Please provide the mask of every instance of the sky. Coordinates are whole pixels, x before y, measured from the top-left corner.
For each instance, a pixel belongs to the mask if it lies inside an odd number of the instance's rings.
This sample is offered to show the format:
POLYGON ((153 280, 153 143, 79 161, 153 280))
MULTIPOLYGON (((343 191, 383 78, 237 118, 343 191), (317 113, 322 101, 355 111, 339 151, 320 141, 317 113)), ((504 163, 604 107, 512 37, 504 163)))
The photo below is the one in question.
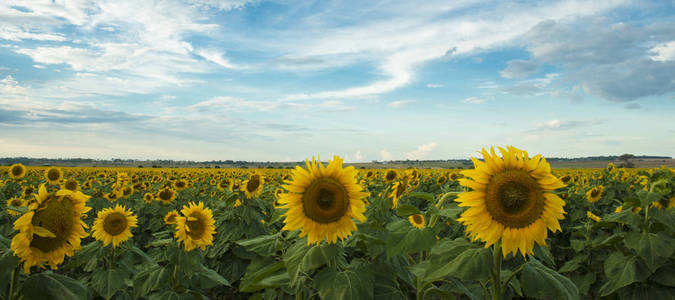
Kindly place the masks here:
POLYGON ((401 159, 460 159, 475 156, 482 147, 513 145, 534 154, 556 157, 633 154, 675 156, 675 1, 392 1, 289 1, 203 0, 19 1, 0 1, 0 157, 97 158, 208 160, 296 161, 318 155, 326 159, 338 154, 348 162, 401 159))

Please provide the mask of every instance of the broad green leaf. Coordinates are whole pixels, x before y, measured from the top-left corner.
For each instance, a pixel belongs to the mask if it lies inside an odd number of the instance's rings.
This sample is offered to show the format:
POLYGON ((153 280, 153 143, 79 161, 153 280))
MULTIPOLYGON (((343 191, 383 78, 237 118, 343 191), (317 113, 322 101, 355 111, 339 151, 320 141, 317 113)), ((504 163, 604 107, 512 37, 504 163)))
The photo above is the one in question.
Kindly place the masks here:
POLYGON ((430 249, 436 243, 435 233, 432 228, 426 227, 420 230, 415 228, 406 220, 401 220, 388 224, 387 226, 389 233, 386 240, 387 256, 390 257, 400 254, 408 254, 430 249))
POLYGON ((651 280, 662 285, 671 287, 675 287, 675 266, 671 265, 667 265, 659 268, 651 277, 651 280))
POLYGON ((321 266, 334 259, 339 254, 340 250, 336 244, 327 244, 323 243, 319 245, 315 245, 311 246, 307 245, 305 239, 301 239, 289 248, 283 257, 285 265, 288 271, 291 282, 291 286, 295 285, 300 274, 309 272, 321 266))
POLYGON ((545 298, 558 299, 580 299, 579 291, 576 285, 568 278, 545 266, 535 259, 532 259, 527 262, 520 276, 520 281, 523 292, 526 296, 541 299, 545 298))
POLYGON ((410 205, 404 204, 400 204, 396 210, 397 215, 402 217, 406 217, 417 214, 421 214, 421 213, 417 207, 410 205))
POLYGON ((283 270, 284 265, 283 262, 276 262, 272 259, 267 259, 261 258, 252 261, 247 270, 240 284, 239 289, 243 292, 255 292, 270 286, 268 286, 261 284, 266 278, 279 275, 285 273, 283 270))
POLYGON ((167 285, 171 275, 171 271, 165 267, 156 266, 155 267, 145 270, 137 274, 134 280, 134 296, 137 298, 150 294, 150 292, 161 289, 167 285))
POLYGON ((663 234, 645 233, 631 232, 626 235, 625 241, 625 245, 629 248, 636 250, 637 254, 642 258, 650 269, 651 270, 655 270, 672 255, 675 250, 675 240, 663 234))
POLYGON ((635 256, 625 257, 621 252, 614 252, 605 260, 604 267, 604 271, 608 281, 600 288, 599 292, 600 296, 606 296, 611 294, 618 289, 626 286, 634 282, 642 281, 648 278, 650 274, 649 269, 635 256))
POLYGON ((374 282, 373 273, 357 269, 355 270, 349 269, 342 271, 336 271, 330 268, 326 268, 317 274, 314 280, 315 285, 321 299, 339 299, 343 300, 360 299, 374 299, 374 282))
POLYGON ((425 275, 424 280, 426 282, 434 281, 449 276, 455 277, 464 280, 484 280, 488 278, 492 268, 492 250, 488 248, 469 248, 458 254, 457 257, 444 264, 436 265, 432 264, 425 275))
POLYGON ((413 192, 408 194, 409 197, 417 198, 425 200, 431 204, 435 205, 436 203, 436 199, 433 194, 424 192, 413 192))
POLYGON ((124 281, 125 277, 126 277, 124 273, 116 269, 105 269, 94 273, 92 277, 91 284, 92 288, 102 296, 106 299, 111 299, 115 293, 125 287, 124 281))
POLYGON ((579 254, 581 255, 577 255, 570 260, 566 261, 564 265, 558 270, 558 272, 563 273, 571 272, 576 270, 582 266, 584 262, 588 261, 588 255, 586 254, 579 254))
POLYGON ((50 272, 43 272, 37 274, 31 275, 24 283, 21 289, 21 293, 24 299, 29 300, 45 300, 43 299, 65 300, 86 299, 86 289, 79 281, 66 276, 50 272))
POLYGON ((202 288, 207 289, 212 288, 218 286, 230 286, 229 281, 222 276, 217 272, 202 265, 202 269, 195 273, 195 277, 198 282, 198 286, 202 288))
POLYGON ((277 240, 279 236, 276 234, 272 235, 268 235, 260 236, 250 239, 238 241, 236 243, 244 247, 248 250, 256 253, 262 256, 270 256, 276 252, 276 248, 277 240))

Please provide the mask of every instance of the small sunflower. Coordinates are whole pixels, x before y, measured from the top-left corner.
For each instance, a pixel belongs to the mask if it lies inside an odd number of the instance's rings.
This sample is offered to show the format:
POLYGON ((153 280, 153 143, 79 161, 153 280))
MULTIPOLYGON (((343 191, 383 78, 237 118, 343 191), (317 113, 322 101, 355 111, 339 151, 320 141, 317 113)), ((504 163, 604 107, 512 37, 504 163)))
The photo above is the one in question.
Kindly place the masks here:
POLYGON ((260 194, 263 188, 264 180, 264 178, 259 174, 254 174, 249 177, 249 179, 243 182, 242 185, 244 188, 244 192, 247 198, 248 199, 249 199, 260 194))
POLYGON ((221 191, 227 190, 232 191, 233 189, 233 180, 229 179, 230 178, 225 178, 218 183, 218 189, 221 191))
POLYGON ((63 174, 60 168, 54 167, 49 167, 51 168, 46 169, 44 173, 45 178, 49 184, 55 184, 53 185, 59 184, 63 177, 63 174))
POLYGON ((384 175, 384 179, 387 183, 388 182, 392 181, 398 178, 398 173, 396 170, 392 169, 388 169, 384 175))
POLYGON ((26 172, 26 167, 19 163, 10 166, 9 170, 9 174, 11 178, 15 179, 19 179, 25 176, 26 172))
POLYGON ((176 192, 172 189, 167 187, 157 192, 157 194, 156 199, 162 203, 163 204, 168 204, 172 202, 176 197, 176 192))
POLYGON ((281 209, 288 209, 285 214, 283 230, 294 230, 301 229, 300 237, 308 236, 308 244, 317 244, 324 239, 329 243, 334 243, 339 239, 344 240, 357 228, 352 218, 363 222, 367 219, 364 215, 365 209, 365 199, 368 194, 363 191, 363 187, 357 183, 357 171, 351 166, 343 169, 342 165, 343 159, 335 155, 333 159, 326 168, 320 162, 313 159, 306 162, 307 170, 297 166, 293 173, 292 180, 286 182, 285 189, 290 192, 281 195, 279 201, 281 209))
POLYGON ((442 175, 437 178, 436 182, 438 185, 442 185, 446 183, 448 180, 448 178, 444 175, 442 175))
POLYGON ((604 188, 602 185, 600 185, 593 188, 586 193, 587 200, 589 203, 593 203, 597 202, 601 198, 604 188))
POLYGON ((23 187, 22 194, 24 197, 25 198, 27 198, 34 194, 35 190, 35 187, 31 185, 26 185, 28 186, 23 187))
POLYGON ((423 215, 419 214, 416 214, 409 216, 408 219, 412 226, 418 229, 423 229, 425 226, 425 220, 423 215))
POLYGON ((73 191, 78 191, 79 189, 79 184, 77 180, 73 178, 68 178, 62 186, 63 189, 65 189, 73 191))
POLYGON ((175 236, 179 242, 183 242, 186 251, 190 251, 198 247, 205 251, 206 245, 213 245, 213 236, 215 233, 215 222, 211 211, 209 208, 205 208, 201 201, 197 204, 192 202, 187 206, 183 206, 181 212, 184 217, 176 217, 176 229, 175 236))
POLYGON ((590 211, 587 211, 587 217, 591 219, 596 222, 601 222, 602 220, 602 218, 594 214, 590 211))
POLYGON ((123 206, 116 204, 114 208, 104 208, 103 210, 99 211, 92 227, 93 232, 92 235, 95 239, 101 241, 107 247, 111 242, 114 249, 121 243, 127 240, 133 236, 130 230, 131 227, 137 227, 137 218, 130 209, 129 211, 123 206))
POLYGON ((401 198, 407 194, 410 187, 409 184, 408 179, 409 178, 405 177, 401 180, 398 180, 392 187, 392 191, 390 195, 389 195, 392 199, 393 204, 392 208, 397 208, 398 204, 398 202, 401 198))
POLYGON ((151 203, 155 198, 155 196, 151 193, 145 193, 143 198, 145 203, 151 203))
POLYGON ((44 184, 40 186, 36 201, 29 205, 29 210, 14 222, 14 229, 20 231, 12 239, 11 248, 15 255, 19 256, 24 265, 24 271, 29 274, 31 266, 38 266, 43 267, 43 263, 47 262, 52 269, 56 269, 63 261, 65 256, 72 256, 75 250, 80 249, 80 240, 88 235, 85 231, 86 225, 80 218, 91 209, 85 204, 89 197, 81 193, 63 189, 53 193, 48 193, 44 184))
POLYGON ((179 215, 177 211, 175 210, 171 210, 173 211, 169 211, 165 216, 163 220, 164 220, 165 224, 169 225, 170 224, 176 224, 176 220, 179 215))
POLYGON ((559 220, 564 218, 564 200, 550 192, 564 186, 557 177, 551 174, 550 166, 540 154, 532 158, 526 152, 510 146, 505 149, 499 147, 502 157, 496 155, 492 147, 489 154, 484 148, 482 152, 484 162, 472 157, 475 169, 463 171, 463 175, 472 178, 461 178, 458 183, 473 190, 461 193, 456 200, 461 207, 469 207, 457 220, 465 225, 467 234, 474 240, 483 240, 487 247, 501 240, 502 253, 505 257, 509 253, 517 254, 518 250, 522 255, 533 254, 534 243, 546 245, 547 228, 553 231, 560 231, 559 220))
POLYGON ((14 216, 18 216, 21 215, 21 212, 15 210, 10 207, 21 207, 26 206, 26 200, 23 199, 19 197, 14 197, 9 199, 6 203, 7 207, 7 211, 10 215, 14 216))
POLYGON ((103 195, 104 198, 111 202, 115 202, 119 197, 120 196, 118 191, 114 190, 110 192, 103 195))
POLYGON ((187 181, 183 179, 178 179, 180 180, 176 180, 173 185, 174 185, 174 187, 177 191, 181 191, 187 188, 189 185, 187 181))
POLYGON ((562 183, 567 185, 568 184, 572 181, 572 177, 569 175, 565 175, 561 177, 560 176, 560 180, 562 183))

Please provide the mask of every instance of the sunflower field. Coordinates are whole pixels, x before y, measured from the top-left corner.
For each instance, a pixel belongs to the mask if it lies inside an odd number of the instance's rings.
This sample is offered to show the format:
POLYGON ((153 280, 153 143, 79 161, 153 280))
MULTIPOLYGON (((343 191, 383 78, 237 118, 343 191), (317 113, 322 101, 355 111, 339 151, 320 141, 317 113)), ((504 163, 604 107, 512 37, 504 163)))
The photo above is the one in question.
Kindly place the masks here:
POLYGON ((512 147, 482 150, 482 159, 474 159, 474 168, 465 170, 431 169, 356 169, 344 166, 340 157, 334 156, 327 164, 313 158, 294 169, 223 169, 30 167, 17 164, 0 169, 0 299, 437 299, 675 299, 675 170, 663 167, 655 169, 619 169, 610 164, 605 169, 552 169, 543 157, 512 147))

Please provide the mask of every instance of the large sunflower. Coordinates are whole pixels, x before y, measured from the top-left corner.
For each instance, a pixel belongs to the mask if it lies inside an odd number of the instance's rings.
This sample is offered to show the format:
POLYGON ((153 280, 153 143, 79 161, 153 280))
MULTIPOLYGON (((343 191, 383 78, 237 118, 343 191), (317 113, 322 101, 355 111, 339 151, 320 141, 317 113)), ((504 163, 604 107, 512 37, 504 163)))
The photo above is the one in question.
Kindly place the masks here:
POLYGON ((241 184, 244 188, 244 192, 247 198, 248 199, 249 199, 261 193, 262 189, 263 189, 264 179, 260 174, 252 174, 249 178, 249 179, 245 181, 241 184))
POLYGON ((279 200, 280 208, 289 210, 285 213, 284 230, 292 230, 301 229, 300 237, 308 236, 308 244, 318 243, 325 238, 328 243, 335 243, 339 237, 342 241, 350 235, 352 231, 357 229, 352 217, 362 222, 366 220, 364 213, 366 209, 364 198, 368 195, 357 182, 357 171, 351 166, 343 169, 342 165, 343 159, 335 155, 333 159, 325 168, 321 163, 314 160, 306 162, 307 169, 296 166, 291 181, 286 181, 284 187, 289 193, 282 194, 279 200))
POLYGON ((559 219, 563 219, 565 202, 551 191, 565 186, 558 178, 551 174, 550 166, 540 154, 530 159, 526 151, 509 146, 507 151, 500 147, 501 159, 491 147, 489 154, 484 148, 482 152, 484 162, 472 158, 475 169, 461 172, 468 177, 459 180, 460 184, 473 190, 461 193, 456 200, 460 206, 469 207, 457 220, 466 226, 467 234, 474 240, 484 241, 487 247, 501 240, 502 252, 505 257, 509 253, 516 255, 519 250, 522 255, 533 254, 534 241, 543 246, 547 237, 547 228, 553 231, 560 231, 559 219))
POLYGON ((16 179, 23 178, 26 173, 26 167, 19 163, 18 163, 10 166, 9 170, 9 174, 11 178, 16 179))
POLYGON ((20 231, 12 238, 11 249, 24 263, 24 271, 30 274, 30 267, 35 266, 43 267, 43 263, 47 261, 51 269, 56 269, 59 264, 63 262, 65 255, 72 256, 80 247, 80 240, 88 235, 84 230, 87 226, 81 219, 82 215, 92 208, 85 206, 89 197, 81 193, 68 190, 60 190, 55 193, 48 193, 44 185, 41 185, 35 202, 29 205, 29 210, 14 222, 14 229, 20 231))
POLYGON ((49 184, 59 184, 63 177, 63 173, 62 172, 59 168, 55 167, 51 167, 47 169, 46 169, 44 173, 45 178, 49 184))
POLYGON ((201 201, 197 204, 192 202, 187 206, 183 206, 182 213, 184 217, 177 217, 175 220, 177 229, 175 235, 179 242, 184 242, 185 250, 190 251, 198 247, 205 251, 206 245, 213 245, 213 236, 216 232, 212 213, 209 208, 205 208, 201 201))
POLYGON ((129 211, 123 206, 116 204, 114 208, 105 208, 99 211, 92 227, 93 232, 92 235, 96 240, 103 242, 104 246, 108 246, 112 241, 113 249, 121 243, 127 240, 133 236, 130 230, 131 227, 137 227, 137 218, 130 209, 129 211))

